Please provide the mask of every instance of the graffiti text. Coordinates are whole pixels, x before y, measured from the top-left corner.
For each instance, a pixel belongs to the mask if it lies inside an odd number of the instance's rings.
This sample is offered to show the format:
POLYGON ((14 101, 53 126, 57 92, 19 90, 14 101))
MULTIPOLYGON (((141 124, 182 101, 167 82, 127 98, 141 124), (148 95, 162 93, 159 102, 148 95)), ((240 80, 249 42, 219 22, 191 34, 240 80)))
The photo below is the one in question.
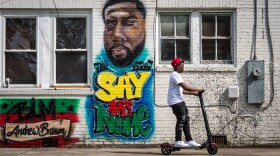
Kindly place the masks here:
POLYGON ((54 119, 57 117, 55 116, 56 112, 56 101, 54 100, 50 100, 48 107, 49 108, 47 108, 42 100, 39 101, 39 113, 36 113, 35 104, 35 100, 33 97, 31 100, 31 106, 27 106, 27 101, 19 102, 14 106, 7 112, 7 117, 8 121, 10 118, 9 114, 15 113, 17 114, 17 118, 18 120, 22 120, 39 117, 44 118, 44 120, 46 120, 45 117, 47 114, 51 114, 53 119, 54 119))
POLYGON ((109 106, 108 111, 109 111, 111 116, 119 116, 124 117, 128 116, 132 117, 133 108, 132 110, 133 102, 131 101, 129 101, 125 99, 119 101, 115 100, 114 100, 109 103, 109 106))
POLYGON ((103 62, 95 63, 94 62, 94 67, 98 73, 99 72, 105 70, 108 68, 108 64, 102 61, 103 62))
POLYGON ((137 62, 133 65, 133 69, 136 70, 150 70, 152 68, 153 62, 152 60, 148 60, 147 62, 139 61, 135 61, 137 62))
POLYGON ((142 89, 147 80, 151 74, 151 72, 139 72, 139 76, 138 78, 135 72, 126 72, 125 75, 117 77, 116 75, 111 72, 101 72, 97 77, 97 85, 101 88, 97 90, 95 94, 97 98, 104 102, 109 102, 115 99, 122 99, 124 98, 129 100, 136 99, 140 99, 142 94, 142 89))
POLYGON ((104 106, 99 104, 94 106, 96 119, 99 119, 97 120, 96 120, 94 132, 97 133, 101 133, 107 131, 111 135, 121 135, 127 137, 139 137, 140 135, 143 137, 147 137, 149 133, 150 133, 152 128, 151 125, 147 124, 145 126, 144 122, 149 120, 149 112, 146 106, 142 105, 138 107, 134 113, 133 112, 132 117, 125 117, 109 116, 104 106))
POLYGON ((31 140, 53 136, 58 136, 62 135, 62 136, 66 137, 69 135, 70 125, 70 120, 66 120, 62 119, 64 120, 52 120, 44 122, 30 123, 6 123, 6 135, 7 139, 13 140, 16 141, 22 141, 31 140))

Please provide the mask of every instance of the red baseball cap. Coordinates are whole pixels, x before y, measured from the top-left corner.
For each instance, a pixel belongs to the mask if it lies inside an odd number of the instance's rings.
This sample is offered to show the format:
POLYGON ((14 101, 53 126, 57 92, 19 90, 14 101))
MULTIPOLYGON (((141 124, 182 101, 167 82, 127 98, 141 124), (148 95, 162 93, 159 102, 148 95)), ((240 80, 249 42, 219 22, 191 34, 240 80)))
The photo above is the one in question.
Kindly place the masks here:
POLYGON ((181 58, 176 58, 172 60, 171 64, 173 67, 174 68, 181 63, 184 62, 181 58))

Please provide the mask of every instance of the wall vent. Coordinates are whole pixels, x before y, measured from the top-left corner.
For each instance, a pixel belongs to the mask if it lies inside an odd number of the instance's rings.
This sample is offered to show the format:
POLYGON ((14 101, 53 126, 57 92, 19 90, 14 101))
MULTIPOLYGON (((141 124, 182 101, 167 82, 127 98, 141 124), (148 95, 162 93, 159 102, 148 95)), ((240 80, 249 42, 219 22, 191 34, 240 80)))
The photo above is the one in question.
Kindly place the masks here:
POLYGON ((227 144, 227 136, 223 135, 215 135, 213 136, 212 137, 212 142, 216 143, 219 147, 225 147, 227 144))

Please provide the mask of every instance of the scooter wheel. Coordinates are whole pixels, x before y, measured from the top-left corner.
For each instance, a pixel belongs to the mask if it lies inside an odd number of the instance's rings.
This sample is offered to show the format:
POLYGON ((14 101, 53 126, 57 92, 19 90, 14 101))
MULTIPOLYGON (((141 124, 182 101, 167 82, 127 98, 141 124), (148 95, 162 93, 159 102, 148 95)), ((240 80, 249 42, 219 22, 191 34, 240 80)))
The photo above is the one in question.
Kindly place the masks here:
POLYGON ((170 155, 172 151, 172 146, 168 143, 164 143, 161 147, 161 151, 163 155, 170 155))
POLYGON ((210 155, 214 155, 218 152, 218 148, 216 144, 212 143, 211 144, 207 144, 206 147, 207 150, 210 155))

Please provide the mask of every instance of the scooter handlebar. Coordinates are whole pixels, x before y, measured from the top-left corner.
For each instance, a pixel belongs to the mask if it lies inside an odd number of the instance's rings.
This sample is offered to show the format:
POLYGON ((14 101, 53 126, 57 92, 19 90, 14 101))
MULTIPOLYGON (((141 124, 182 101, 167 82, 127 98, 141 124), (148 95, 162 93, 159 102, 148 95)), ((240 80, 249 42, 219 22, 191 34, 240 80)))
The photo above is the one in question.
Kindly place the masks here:
POLYGON ((205 90, 201 90, 203 91, 198 91, 198 95, 202 95, 203 94, 205 90))

